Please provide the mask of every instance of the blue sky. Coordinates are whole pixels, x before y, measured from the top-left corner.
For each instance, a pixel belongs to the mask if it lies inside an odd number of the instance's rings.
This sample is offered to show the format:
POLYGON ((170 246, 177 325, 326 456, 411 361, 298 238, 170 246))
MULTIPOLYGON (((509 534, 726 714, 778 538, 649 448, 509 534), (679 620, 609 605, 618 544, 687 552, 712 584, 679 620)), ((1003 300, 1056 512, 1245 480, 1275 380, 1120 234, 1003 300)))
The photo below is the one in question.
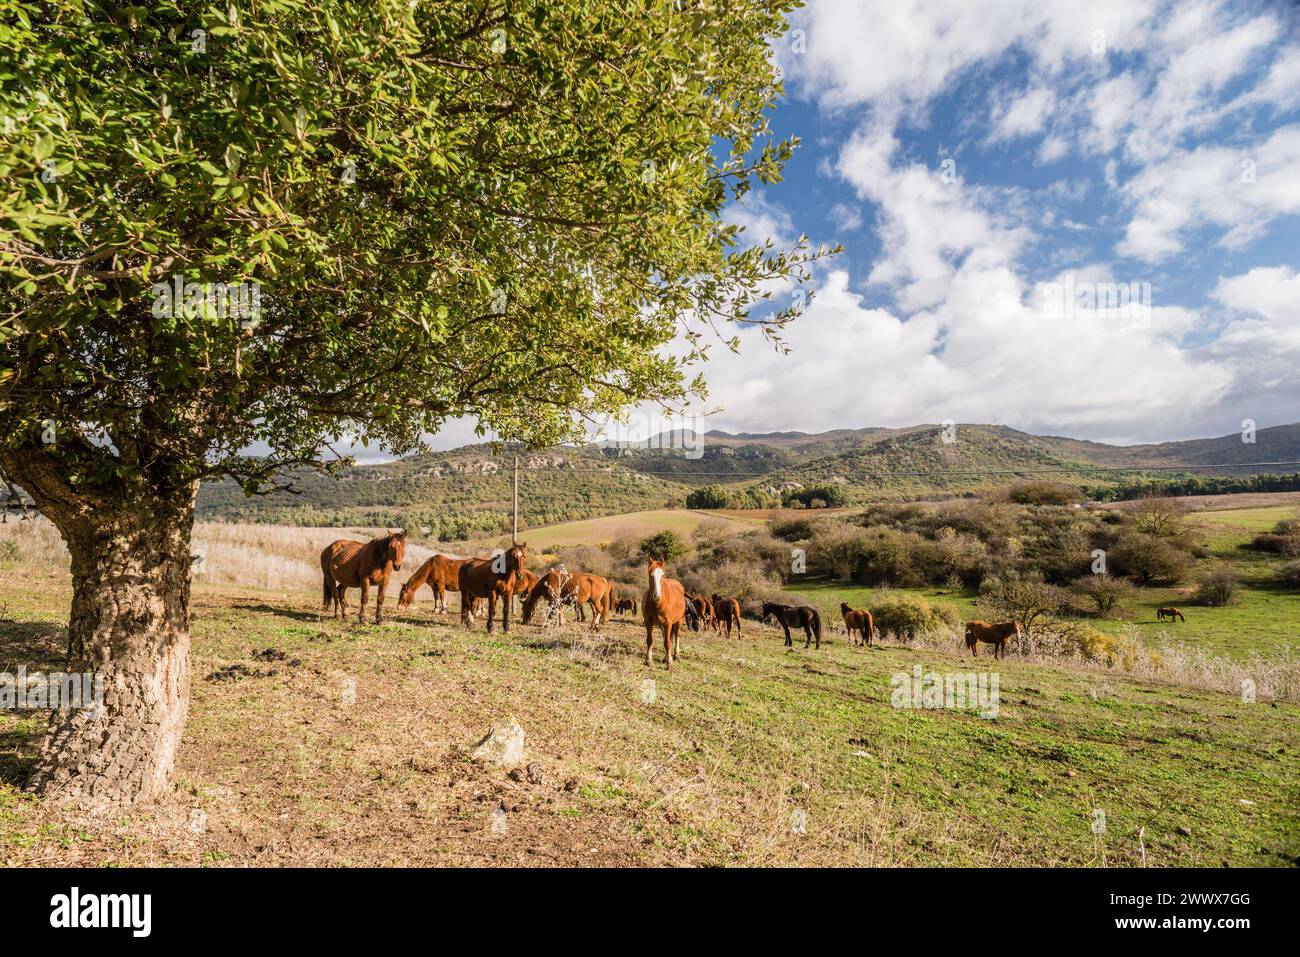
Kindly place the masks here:
MULTIPOLYGON (((785 77, 788 96, 772 116, 775 131, 804 141, 781 182, 728 212, 753 238, 842 243, 844 254, 817 269, 815 301, 787 333, 790 354, 777 354, 752 330, 743 332, 740 356, 718 350, 705 366, 711 415, 692 424, 737 432, 991 421, 1033 432, 1126 443, 1230 434, 1252 419, 1260 428, 1300 420, 1300 28, 1294 3, 1217 0, 809 0, 772 52, 785 77), (1087 298, 1065 302, 1062 290, 1102 290, 1131 288, 1140 303, 1124 311, 1087 298)), ((469 423, 450 423, 434 444, 446 448, 473 440, 469 423)), ((619 437, 641 438, 635 423, 619 437)), ((642 431, 664 427, 647 417, 642 431)))

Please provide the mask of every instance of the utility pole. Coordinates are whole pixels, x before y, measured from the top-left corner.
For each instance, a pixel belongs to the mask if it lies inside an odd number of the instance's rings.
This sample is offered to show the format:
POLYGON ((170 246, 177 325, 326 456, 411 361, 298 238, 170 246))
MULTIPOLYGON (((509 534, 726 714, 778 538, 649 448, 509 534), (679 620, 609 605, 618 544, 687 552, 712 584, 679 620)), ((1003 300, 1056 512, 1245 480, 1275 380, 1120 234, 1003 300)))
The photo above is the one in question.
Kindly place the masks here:
POLYGON ((513 520, 512 545, 518 543, 518 493, 519 471, 519 460, 517 454, 514 458, 513 493, 513 520))

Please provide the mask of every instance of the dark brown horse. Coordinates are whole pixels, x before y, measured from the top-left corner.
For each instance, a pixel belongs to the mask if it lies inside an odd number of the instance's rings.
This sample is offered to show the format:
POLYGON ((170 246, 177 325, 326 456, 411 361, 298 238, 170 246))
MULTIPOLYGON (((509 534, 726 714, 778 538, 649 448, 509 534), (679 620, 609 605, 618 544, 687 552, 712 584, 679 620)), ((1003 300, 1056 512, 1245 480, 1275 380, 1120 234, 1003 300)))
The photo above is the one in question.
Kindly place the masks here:
POLYGON ((401 588, 398 604, 399 608, 409 607, 415 599, 419 590, 423 585, 428 584, 435 596, 435 612, 446 612, 446 591, 459 591, 459 569, 466 559, 457 559, 442 555, 435 555, 423 563, 401 588))
POLYGON ((1158 621, 1162 622, 1167 620, 1171 622, 1178 620, 1185 622, 1185 618, 1181 612, 1177 608, 1170 607, 1166 608, 1158 608, 1157 613, 1158 621))
POLYGON ((489 633, 493 632, 497 601, 503 600, 502 617, 503 630, 508 633, 511 618, 514 590, 521 584, 526 556, 526 543, 515 543, 507 550, 489 559, 480 558, 466 560, 459 570, 459 589, 461 593, 461 623, 469 628, 472 621, 471 613, 478 599, 486 598, 488 602, 487 629, 489 633))
POLYGON ((632 597, 618 598, 615 601, 615 614, 629 613, 635 616, 638 608, 638 603, 636 598, 632 597))
POLYGON ((375 616, 376 625, 382 621, 382 610, 387 585, 392 572, 401 569, 406 538, 406 530, 394 532, 390 529, 385 536, 365 543, 349 540, 336 540, 323 550, 320 557, 323 579, 323 609, 327 609, 333 603, 335 613, 340 620, 344 618, 347 609, 345 596, 346 588, 361 587, 359 621, 363 621, 370 585, 377 585, 375 616))
POLYGON ((806 635, 805 649, 815 641, 819 650, 822 628, 819 613, 810 606, 793 606, 770 602, 764 602, 762 608, 762 619, 773 618, 784 628, 786 647, 792 647, 792 638, 790 626, 802 627, 806 635))
POLYGON ((648 586, 642 600, 642 609, 647 638, 647 666, 652 666, 652 652, 655 627, 662 629, 664 640, 667 668, 670 672, 674 659, 679 657, 680 629, 685 616, 686 601, 684 589, 680 582, 667 577, 663 562, 651 558, 647 565, 648 586))
POLYGON ((874 634, 874 620, 869 610, 865 609, 854 610, 846 603, 842 602, 840 607, 846 630, 853 639, 855 645, 864 644, 870 647, 874 634))
POLYGON ((978 654, 977 645, 979 641, 994 644, 995 658, 1003 658, 1007 643, 1012 635, 1022 637, 1022 625, 1018 620, 993 624, 986 621, 975 620, 967 623, 965 629, 965 642, 974 657, 978 654))
POLYGON ((714 612, 714 626, 716 631, 720 626, 725 625, 726 635, 730 639, 732 626, 734 622, 738 637, 741 637, 741 617, 739 601, 733 598, 727 598, 714 594, 710 599, 714 612))

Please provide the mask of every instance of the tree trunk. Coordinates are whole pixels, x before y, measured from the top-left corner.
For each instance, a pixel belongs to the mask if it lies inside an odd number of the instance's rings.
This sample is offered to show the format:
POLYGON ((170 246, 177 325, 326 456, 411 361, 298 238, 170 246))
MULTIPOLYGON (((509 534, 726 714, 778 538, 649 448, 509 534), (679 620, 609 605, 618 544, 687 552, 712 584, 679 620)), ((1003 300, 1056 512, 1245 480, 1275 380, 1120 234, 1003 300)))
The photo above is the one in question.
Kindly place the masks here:
POLYGON ((38 761, 26 788, 52 800, 71 799, 96 805, 126 805, 168 794, 177 747, 184 727, 189 697, 189 640, 190 542, 198 482, 183 483, 173 494, 112 503, 77 501, 62 491, 44 500, 39 474, 24 485, 62 534, 70 552, 73 593, 69 623, 69 672, 92 671, 103 678, 103 705, 98 714, 90 710, 52 711, 38 761))

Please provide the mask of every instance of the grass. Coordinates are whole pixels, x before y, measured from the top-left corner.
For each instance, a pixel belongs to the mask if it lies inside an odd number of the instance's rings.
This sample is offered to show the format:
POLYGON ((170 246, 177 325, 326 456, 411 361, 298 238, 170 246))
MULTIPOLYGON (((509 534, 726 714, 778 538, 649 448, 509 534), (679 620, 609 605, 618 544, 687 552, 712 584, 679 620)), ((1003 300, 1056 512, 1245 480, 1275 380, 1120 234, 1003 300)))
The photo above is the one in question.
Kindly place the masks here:
MULTIPOLYGON (((667 674, 659 645, 653 670, 644 664, 644 631, 632 621, 616 621, 600 631, 515 626, 509 634, 466 631, 420 602, 411 615, 377 626, 319 618, 312 591, 291 594, 200 584, 194 594, 192 710, 179 757, 176 795, 156 806, 99 819, 41 805, 15 790, 39 740, 39 719, 0 713, 0 863, 25 865, 575 865, 1141 865, 1167 865, 1291 865, 1300 853, 1300 708, 1100 673, 1007 660, 998 663, 1002 708, 994 721, 963 711, 915 711, 891 707, 891 677, 918 664, 940 672, 973 668, 954 652, 898 647, 858 649, 836 638, 817 651, 784 650, 777 631, 746 621, 744 641, 688 633, 681 666, 667 674), (466 756, 492 722, 514 714, 527 733, 528 760, 540 765, 542 784, 474 764, 466 756), (237 661, 276 674, 218 683, 205 676, 237 661), (270 646, 285 659, 266 665, 251 657, 270 646), (1092 833, 1093 810, 1105 811, 1105 833, 1092 833), (797 811, 806 815, 806 834, 791 828, 797 811)), ((45 661, 58 648, 70 594, 66 575, 56 570, 2 569, 0 583, 9 597, 0 630, 6 661, 45 661)))

